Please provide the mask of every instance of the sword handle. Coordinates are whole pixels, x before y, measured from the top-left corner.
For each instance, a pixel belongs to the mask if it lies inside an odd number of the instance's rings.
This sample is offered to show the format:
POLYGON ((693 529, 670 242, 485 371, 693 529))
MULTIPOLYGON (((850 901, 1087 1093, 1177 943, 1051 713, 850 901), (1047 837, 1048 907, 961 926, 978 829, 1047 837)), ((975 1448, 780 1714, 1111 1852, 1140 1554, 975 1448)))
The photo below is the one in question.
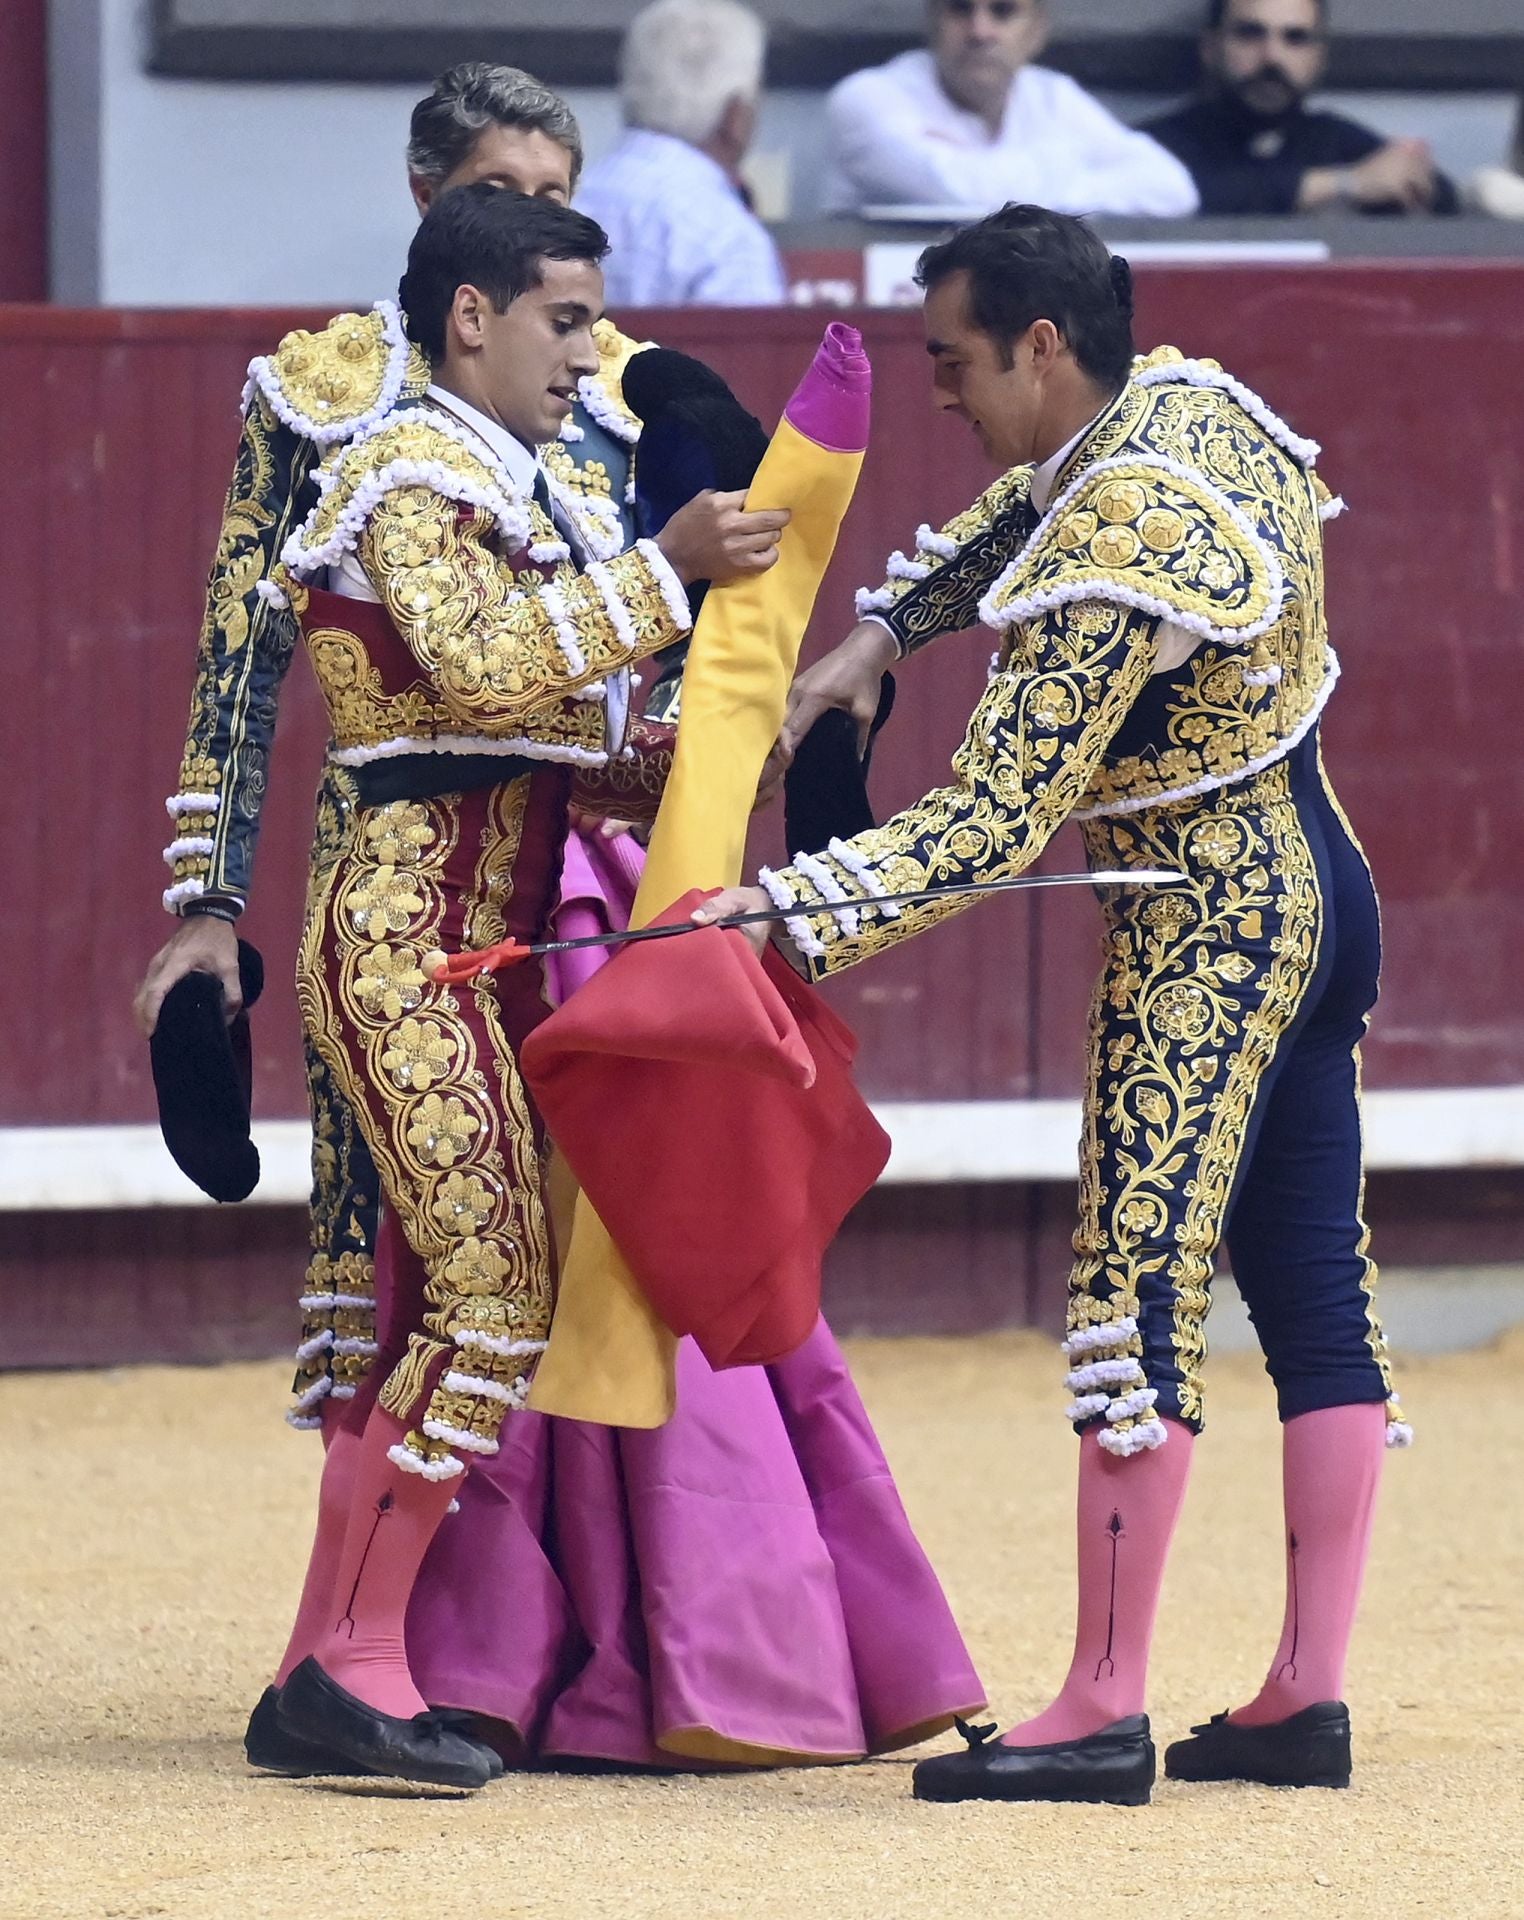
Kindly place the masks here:
POLYGON ((466 951, 447 956, 438 949, 423 956, 421 964, 425 975, 437 985, 465 985, 482 974, 520 963, 532 957, 530 948, 516 939, 509 939, 480 950, 466 951))

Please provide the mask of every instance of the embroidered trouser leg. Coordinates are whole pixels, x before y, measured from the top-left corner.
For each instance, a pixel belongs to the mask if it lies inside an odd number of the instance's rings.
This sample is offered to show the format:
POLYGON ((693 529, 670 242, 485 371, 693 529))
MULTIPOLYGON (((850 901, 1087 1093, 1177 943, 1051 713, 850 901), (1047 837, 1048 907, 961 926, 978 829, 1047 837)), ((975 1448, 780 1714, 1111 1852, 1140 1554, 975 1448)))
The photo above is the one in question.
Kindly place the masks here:
POLYGON ((383 1199, 426 1269, 423 1312, 379 1392, 379 1404, 409 1425, 403 1449, 420 1471, 441 1478, 460 1470, 459 1453, 492 1453, 505 1410, 522 1402, 549 1325, 552 1291, 549 1236, 542 1191, 542 1140, 516 1063, 516 1048, 548 1010, 538 967, 518 967, 462 988, 443 988, 425 978, 421 962, 430 949, 456 950, 540 932, 553 897, 566 807, 567 777, 550 768, 490 789, 360 810, 352 845, 313 900, 297 983, 307 1031, 355 1114, 379 1171, 383 1199))
MULTIPOLYGON (((296 1427, 317 1427, 319 1405, 324 1398, 351 1399, 371 1367, 376 1352, 374 1270, 379 1188, 375 1166, 352 1112, 310 1039, 303 1040, 313 1139, 309 1258, 300 1302, 302 1326, 289 1420, 296 1427)), ((319 790, 311 868, 311 892, 321 889, 348 842, 356 803, 351 776, 330 762, 319 790)))
POLYGON ((1386 1399, 1389 1390, 1359 1212, 1359 1155, 1354 1053, 1375 993, 1374 897, 1367 872, 1322 784, 1315 738, 1260 775, 1190 803, 1093 820, 1085 828, 1093 865, 1170 867, 1187 875, 1187 885, 1155 893, 1120 891, 1107 900, 1107 959, 1092 1011, 1091 1053, 1067 1347, 1075 1422, 1105 1421, 1102 1443, 1119 1454, 1160 1443, 1165 1413, 1200 1428, 1210 1274, 1237 1193, 1247 1191, 1244 1239, 1264 1206, 1289 1205, 1302 1280, 1279 1313, 1264 1300, 1279 1283, 1276 1242, 1248 1264, 1279 1375, 1304 1365, 1307 1352, 1337 1351, 1341 1398, 1352 1397, 1350 1330, 1358 1316, 1362 1341, 1358 1398, 1386 1399), (1320 1102, 1300 1194, 1283 1168, 1287 1126, 1274 1124, 1261 1183, 1252 1178, 1278 1078, 1295 1061, 1288 1118, 1299 1087, 1320 1102))

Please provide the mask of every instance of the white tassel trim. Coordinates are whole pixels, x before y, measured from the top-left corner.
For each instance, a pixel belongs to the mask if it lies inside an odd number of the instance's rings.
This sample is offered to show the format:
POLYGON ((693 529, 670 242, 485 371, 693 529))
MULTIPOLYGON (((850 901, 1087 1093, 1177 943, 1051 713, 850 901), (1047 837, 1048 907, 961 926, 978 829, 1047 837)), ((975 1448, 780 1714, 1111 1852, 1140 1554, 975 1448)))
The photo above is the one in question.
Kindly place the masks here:
POLYGON ((1317 723, 1339 677, 1340 669, 1337 657, 1330 648, 1328 655, 1329 670, 1310 710, 1292 731, 1271 750, 1233 771, 1204 777, 1197 781, 1162 793, 1136 796, 1107 805, 1077 811, 1069 817, 1077 821, 1103 817, 1114 817, 1163 806, 1242 782, 1265 770, 1290 754, 1317 723))
POLYGON ((1109 1396, 1103 1393, 1095 1393, 1082 1396, 1073 1401, 1066 1409, 1066 1416, 1072 1423, 1079 1423, 1104 1413, 1111 1402, 1109 1396))
POLYGON ((845 903, 849 896, 829 868, 812 855, 800 853, 794 856, 793 865, 835 908, 835 918, 847 937, 855 937, 861 930, 860 918, 856 910, 845 903))
POLYGON ((178 837, 163 850, 163 862, 172 867, 179 859, 192 855, 211 855, 215 849, 215 842, 209 837, 201 835, 178 837))
POLYGON ((1107 1347, 1124 1345, 1139 1332, 1135 1317, 1127 1316, 1111 1322, 1077 1328, 1070 1332, 1061 1344, 1061 1350, 1067 1358, 1076 1358, 1082 1354, 1107 1347))
MULTIPOLYGON (((852 873, 865 890, 881 900, 890 891, 870 860, 846 842, 834 837, 828 844, 827 851, 838 863, 852 873)), ((874 910, 888 919, 898 919, 902 914, 898 904, 886 902, 874 910)))
POLYGON ((1415 1436, 1413 1427, 1405 1422, 1389 1422, 1385 1431, 1385 1445, 1390 1448, 1410 1448, 1414 1443, 1415 1436))
POLYGON ((919 583, 929 577, 934 570, 928 562, 908 559, 900 550, 890 554, 886 567, 888 577, 919 583))
POLYGON ((388 1458, 401 1469, 433 1481, 443 1481, 457 1476, 465 1471, 464 1463, 450 1457, 427 1459, 400 1443, 388 1449, 388 1458))
POLYGON ((854 597, 855 612, 860 620, 874 613, 886 611, 894 605, 897 596, 892 588, 884 586, 873 590, 859 589, 854 597))
POLYGON ((1126 1357, 1089 1363, 1069 1372, 1064 1381, 1065 1390, 1075 1394, 1080 1394, 1103 1388, 1143 1386, 1145 1377, 1137 1358, 1126 1357))
POLYGON ((467 1374, 451 1369, 442 1376, 442 1384, 451 1391, 495 1401, 511 1406, 518 1404, 515 1391, 492 1379, 467 1374))
POLYGON ((584 748, 560 743, 539 742, 524 737, 504 739, 495 737, 439 735, 424 738, 403 736, 374 745, 331 749, 328 758, 336 764, 355 767, 390 758, 414 754, 479 755, 523 758, 597 767, 606 766, 609 756, 605 750, 584 748))
POLYGON ((1154 1450, 1168 1441, 1168 1430, 1159 1418, 1150 1418, 1126 1428, 1103 1427, 1097 1434, 1098 1444, 1105 1450, 1118 1457, 1127 1457, 1143 1450, 1154 1450))
POLYGON ((459 1447, 464 1451, 486 1456, 496 1455, 499 1450, 497 1441, 474 1434, 467 1430, 456 1428, 441 1420, 433 1418, 423 1420, 422 1431, 427 1436, 459 1447))
POLYGON ((397 304, 383 299, 371 310, 382 318, 388 356, 378 397, 373 406, 354 421, 326 422, 301 412, 290 403, 281 385, 271 356, 259 356, 250 363, 242 401, 245 411, 256 388, 283 424, 323 449, 353 438, 380 423, 396 404, 404 385, 410 352, 397 304))
POLYGON ((191 878, 180 881, 163 892, 162 899, 166 910, 173 912, 186 901, 198 897, 206 891, 205 882, 199 878, 191 878))
POLYGON ((569 414, 559 428, 557 437, 562 442, 575 445, 585 439, 585 431, 569 414))
POLYGON ((323 1423, 320 1417, 299 1414, 294 1411, 288 1411, 285 1416, 286 1423, 295 1430, 302 1431, 321 1430, 323 1423))
POLYGON ((332 1350, 336 1355, 363 1356, 373 1357, 380 1351, 377 1341, 357 1337, 347 1336, 333 1340, 332 1350))
MULTIPOLYGON (((428 422, 433 429, 467 447, 485 468, 500 475, 501 484, 483 484, 437 460, 395 459, 361 479, 328 537, 315 547, 305 543, 323 506, 321 501, 282 549, 282 563, 295 578, 308 579, 357 549, 365 527, 377 507, 391 492, 414 486, 423 486, 447 499, 488 513, 507 546, 516 552, 528 547, 530 536, 529 520, 523 497, 502 468, 493 469, 466 430, 452 431, 450 423, 441 416, 428 422)), ((356 459, 360 444, 357 440, 343 455, 344 460, 356 459)), ((337 479, 329 474, 329 491, 337 479)))
POLYGON ((1157 1403, 1158 1391, 1150 1388, 1142 1388, 1112 1400, 1106 1408, 1106 1418, 1108 1422, 1115 1423, 1134 1418, 1149 1411, 1157 1403))
POLYGON ((335 1384, 332 1388, 331 1395, 333 1399, 341 1401, 353 1398, 357 1392, 355 1386, 350 1384, 335 1384))
POLYGON ((183 792, 168 797, 164 803, 167 814, 173 819, 192 814, 218 814, 221 800, 217 794, 209 793, 183 792))
POLYGON ((1322 450, 1318 442, 1300 436, 1251 389, 1223 370, 1209 367, 1197 359, 1186 360, 1151 368, 1135 377, 1135 385, 1145 387, 1182 382, 1195 387, 1215 389, 1231 396, 1285 452, 1305 467, 1315 464, 1322 450))
POLYGON ((274 581, 267 578, 262 578, 256 582, 254 592, 260 601, 276 610, 282 611, 290 609, 290 600, 286 594, 274 581))
POLYGON ((1241 675, 1245 685, 1254 686, 1275 685, 1280 683, 1283 677, 1283 667, 1277 663, 1261 670, 1245 669, 1241 675))
POLYGON ((334 1337, 331 1330, 325 1330, 301 1343, 295 1351, 294 1357, 299 1364, 315 1357, 332 1346, 334 1337))
MULTIPOLYGON (((785 911, 784 926, 799 952, 809 958, 823 958, 827 950, 814 933, 807 920, 796 915, 791 916, 785 911)), ((774 871, 764 866, 758 871, 758 881, 778 908, 784 910, 800 904, 792 888, 774 871)))
POLYGON ((622 443, 634 446, 640 437, 640 422, 626 416, 609 397, 596 375, 585 375, 579 380, 578 389, 582 404, 594 421, 622 443))
POLYGON ((654 541, 643 539, 636 543, 634 550, 643 555, 651 569, 673 621, 680 632, 688 632, 692 625, 692 614, 685 587, 663 552, 654 541))
POLYGON ((553 565, 571 559, 571 551, 566 542, 557 539, 532 543, 528 550, 528 558, 534 564, 540 566, 553 565))
POLYGON ((567 520, 573 525, 592 559, 605 561, 616 557, 625 547, 624 524, 614 503, 600 495, 584 493, 566 486, 547 475, 547 489, 567 520))
POLYGON ((311 1383, 294 1401, 291 1412, 299 1415, 304 1413, 331 1392, 333 1384, 330 1378, 324 1375, 311 1383))
POLYGON ((1348 511, 1347 503, 1342 496, 1336 495, 1321 503, 1318 508, 1318 518, 1325 524, 1341 516, 1348 511))
POLYGON ((463 1329, 453 1335, 454 1343, 459 1347, 467 1348, 474 1347, 502 1357, 517 1357, 541 1353, 546 1350, 547 1342, 540 1340, 526 1340, 490 1335, 474 1329, 463 1329))
POLYGON ((939 559, 948 560, 956 557, 960 550, 959 543, 924 523, 916 529, 915 544, 918 551, 930 554, 939 559))
POLYGON ((1127 605, 1226 646, 1243 646, 1271 629, 1280 620, 1286 584, 1280 561, 1240 509, 1221 492, 1183 464, 1158 454, 1118 455, 1085 468, 1052 503, 1023 547, 1021 554, 1005 568, 979 604, 979 619, 997 631, 1077 601, 1094 600, 1127 605), (1206 493, 1243 538, 1257 550, 1269 582, 1270 605, 1262 617, 1241 627, 1221 628, 1202 615, 1180 609, 1162 597, 1118 583, 1062 582, 1027 594, 1002 607, 995 604, 998 593, 1019 575, 1026 559, 1076 497, 1104 473, 1141 466, 1164 473, 1206 493))
POLYGON ((299 1297, 297 1304, 304 1313, 330 1310, 338 1304, 339 1296, 334 1293, 305 1293, 299 1297))

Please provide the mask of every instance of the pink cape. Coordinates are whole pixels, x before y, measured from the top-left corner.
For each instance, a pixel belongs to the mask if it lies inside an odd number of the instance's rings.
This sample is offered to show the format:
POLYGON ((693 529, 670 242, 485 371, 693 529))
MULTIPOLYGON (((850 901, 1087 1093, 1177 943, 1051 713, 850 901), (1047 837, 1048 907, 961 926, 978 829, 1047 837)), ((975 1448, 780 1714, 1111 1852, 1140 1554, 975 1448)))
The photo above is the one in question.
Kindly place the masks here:
MULTIPOLYGON (((689 1340, 679 1347, 677 1414, 657 1431, 624 1431, 521 1412, 507 1419, 498 1455, 475 1463, 424 1564, 408 1617, 408 1660, 425 1699, 506 1722, 514 1760, 558 1759, 668 1768, 847 1760, 913 1743, 981 1706, 985 1697, 935 1575, 918 1545, 842 1354, 822 1319, 801 1348, 776 1365, 714 1373, 689 1340)), ((571 836, 555 933, 564 938, 626 925, 642 858, 633 840, 571 836)), ((562 957, 549 978, 553 998, 573 992, 598 964, 597 951, 562 957)))

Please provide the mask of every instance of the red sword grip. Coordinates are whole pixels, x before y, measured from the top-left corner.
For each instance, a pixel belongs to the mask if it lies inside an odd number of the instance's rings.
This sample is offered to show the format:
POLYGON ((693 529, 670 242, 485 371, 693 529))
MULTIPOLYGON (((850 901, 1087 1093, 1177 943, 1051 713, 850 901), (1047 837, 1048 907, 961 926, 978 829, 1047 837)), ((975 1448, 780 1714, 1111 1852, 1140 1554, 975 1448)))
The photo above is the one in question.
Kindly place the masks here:
POLYGON ((447 955, 437 951, 423 956, 422 967, 427 977, 438 985, 465 985, 482 974, 520 963, 532 956, 528 946, 514 939, 509 939, 483 949, 447 955))

